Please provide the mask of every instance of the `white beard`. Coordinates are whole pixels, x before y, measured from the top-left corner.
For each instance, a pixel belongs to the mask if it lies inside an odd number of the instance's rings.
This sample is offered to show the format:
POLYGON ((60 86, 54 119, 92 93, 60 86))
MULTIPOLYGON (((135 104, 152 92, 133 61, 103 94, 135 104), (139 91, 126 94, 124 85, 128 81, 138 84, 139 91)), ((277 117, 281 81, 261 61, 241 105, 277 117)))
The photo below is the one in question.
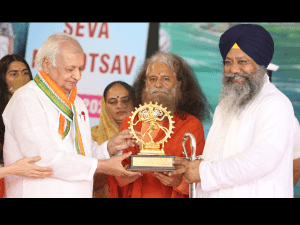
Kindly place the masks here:
POLYGON ((223 79, 222 77, 223 84, 220 96, 220 105, 225 117, 228 118, 232 117, 237 114, 239 110, 243 109, 255 98, 262 88, 264 83, 264 75, 266 71, 264 66, 258 66, 258 68, 254 74, 250 75, 245 73, 237 74, 223 73, 223 79), (231 79, 235 77, 245 77, 246 81, 242 83, 234 83, 231 79))
POLYGON ((159 106, 161 104, 164 106, 162 107, 167 107, 167 110, 170 111, 172 116, 175 112, 178 104, 178 99, 180 97, 180 93, 178 98, 178 95, 177 97, 179 90, 180 91, 178 84, 176 82, 176 84, 172 90, 169 90, 165 88, 157 88, 155 87, 151 89, 148 88, 147 85, 143 91, 142 97, 142 101, 143 103, 145 102, 149 103, 151 100, 153 104, 154 103, 157 102, 159 106), (152 93, 156 92, 154 91, 158 91, 167 93, 167 95, 163 96, 158 96, 152 93))

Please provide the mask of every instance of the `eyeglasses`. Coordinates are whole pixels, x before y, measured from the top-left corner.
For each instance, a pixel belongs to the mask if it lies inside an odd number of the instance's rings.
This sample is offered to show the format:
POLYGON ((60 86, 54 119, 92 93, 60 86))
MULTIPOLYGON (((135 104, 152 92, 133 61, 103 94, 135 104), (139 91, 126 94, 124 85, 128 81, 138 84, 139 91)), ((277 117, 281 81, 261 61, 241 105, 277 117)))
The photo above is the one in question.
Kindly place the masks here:
MULTIPOLYGON (((237 66, 240 68, 242 68, 247 65, 250 64, 251 61, 249 60, 238 60, 237 62, 237 66)), ((235 64, 234 61, 228 60, 225 60, 221 61, 221 64, 225 67, 230 68, 235 64)))

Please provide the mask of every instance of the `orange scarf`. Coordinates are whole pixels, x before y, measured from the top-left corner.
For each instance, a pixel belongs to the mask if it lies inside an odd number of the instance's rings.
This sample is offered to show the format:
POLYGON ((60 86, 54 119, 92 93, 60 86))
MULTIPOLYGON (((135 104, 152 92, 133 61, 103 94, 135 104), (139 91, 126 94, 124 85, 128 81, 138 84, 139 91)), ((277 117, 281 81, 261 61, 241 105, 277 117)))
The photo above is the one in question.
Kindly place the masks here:
POLYGON ((71 92, 69 99, 64 92, 47 74, 42 71, 39 71, 34 80, 38 86, 52 102, 60 112, 59 123, 59 127, 58 131, 62 136, 62 140, 68 135, 70 128, 71 123, 74 119, 75 129, 75 143, 76 149, 78 154, 85 155, 83 144, 77 118, 75 106, 74 102, 76 97, 77 91, 76 85, 71 92), (66 127, 64 130, 65 124, 65 120, 67 123, 66 127))

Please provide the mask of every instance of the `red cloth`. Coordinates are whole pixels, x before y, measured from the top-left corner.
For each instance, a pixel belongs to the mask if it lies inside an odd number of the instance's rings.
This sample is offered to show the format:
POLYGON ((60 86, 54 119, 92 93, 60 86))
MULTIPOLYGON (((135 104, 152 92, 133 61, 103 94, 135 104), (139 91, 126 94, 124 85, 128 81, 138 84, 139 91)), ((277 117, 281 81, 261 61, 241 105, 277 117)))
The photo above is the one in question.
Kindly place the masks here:
POLYGON ((121 190, 114 176, 107 175, 107 178, 109 186, 109 198, 121 198, 121 190))
MULTIPOLYGON (((176 189, 172 187, 163 185, 160 180, 154 177, 150 174, 145 174, 133 182, 127 185, 121 189, 123 199, 124 198, 188 198, 188 193, 183 194, 181 191, 188 190, 188 184, 184 183, 184 180, 180 185, 181 190, 176 189)), ((183 135, 187 132, 191 133, 195 136, 197 145, 196 155, 201 155, 204 147, 205 141, 204 133, 202 124, 200 120, 193 116, 189 114, 185 114, 185 119, 181 119, 177 113, 176 113, 173 118, 175 128, 173 130, 174 132, 165 144, 164 149, 166 155, 174 155, 182 157, 186 157, 183 154, 182 139, 183 135)), ((134 156, 138 153, 138 145, 134 146, 124 150, 124 153, 131 151, 134 156)), ((129 116, 123 122, 120 131, 129 128, 129 116)), ((154 140, 154 141, 158 141, 162 139, 166 135, 161 129, 154 140)), ((189 158, 191 154, 190 143, 190 139, 185 143, 189 158)), ((140 122, 134 127, 136 131, 141 131, 142 123, 140 122)), ((130 164, 129 158, 123 161, 123 166, 130 164)), ((162 126, 168 127, 169 123, 167 119, 162 126)), ((136 117, 135 123, 138 119, 136 117)))
POLYGON ((4 178, 0 179, 0 198, 3 198, 4 192, 4 178))

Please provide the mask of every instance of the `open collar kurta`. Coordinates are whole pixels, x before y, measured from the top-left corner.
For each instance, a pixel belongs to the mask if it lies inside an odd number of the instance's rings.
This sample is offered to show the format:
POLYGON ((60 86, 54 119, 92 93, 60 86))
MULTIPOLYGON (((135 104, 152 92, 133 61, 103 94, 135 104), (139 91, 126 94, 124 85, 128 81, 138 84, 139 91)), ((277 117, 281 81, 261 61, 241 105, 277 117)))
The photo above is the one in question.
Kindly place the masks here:
POLYGON ((265 83, 262 89, 255 99, 246 106, 246 108, 233 118, 228 127, 225 130, 222 120, 222 110, 219 105, 214 113, 213 123, 208 135, 206 144, 203 153, 204 160, 200 165, 199 169, 201 181, 197 186, 197 197, 293 197, 293 146, 296 129, 294 118, 294 112, 293 107, 289 99, 272 84, 271 84, 267 75, 265 75, 265 83))
POLYGON ((88 111, 82 100, 77 96, 74 103, 76 107, 79 124, 86 156, 78 155, 74 142, 74 125, 72 121, 70 133, 64 138, 58 133, 59 121, 59 111, 41 89, 32 81, 14 93, 3 114, 5 126, 4 157, 5 166, 9 165, 22 158, 26 157, 41 156, 41 160, 34 164, 41 166, 51 167, 54 173, 51 178, 37 179, 33 179, 17 176, 5 177, 6 197, 92 197, 93 177, 95 171, 97 167, 97 159, 105 159, 109 158, 106 141, 101 147, 91 139, 91 132, 89 118, 85 115, 85 120, 79 116, 83 113, 88 116, 88 111))

